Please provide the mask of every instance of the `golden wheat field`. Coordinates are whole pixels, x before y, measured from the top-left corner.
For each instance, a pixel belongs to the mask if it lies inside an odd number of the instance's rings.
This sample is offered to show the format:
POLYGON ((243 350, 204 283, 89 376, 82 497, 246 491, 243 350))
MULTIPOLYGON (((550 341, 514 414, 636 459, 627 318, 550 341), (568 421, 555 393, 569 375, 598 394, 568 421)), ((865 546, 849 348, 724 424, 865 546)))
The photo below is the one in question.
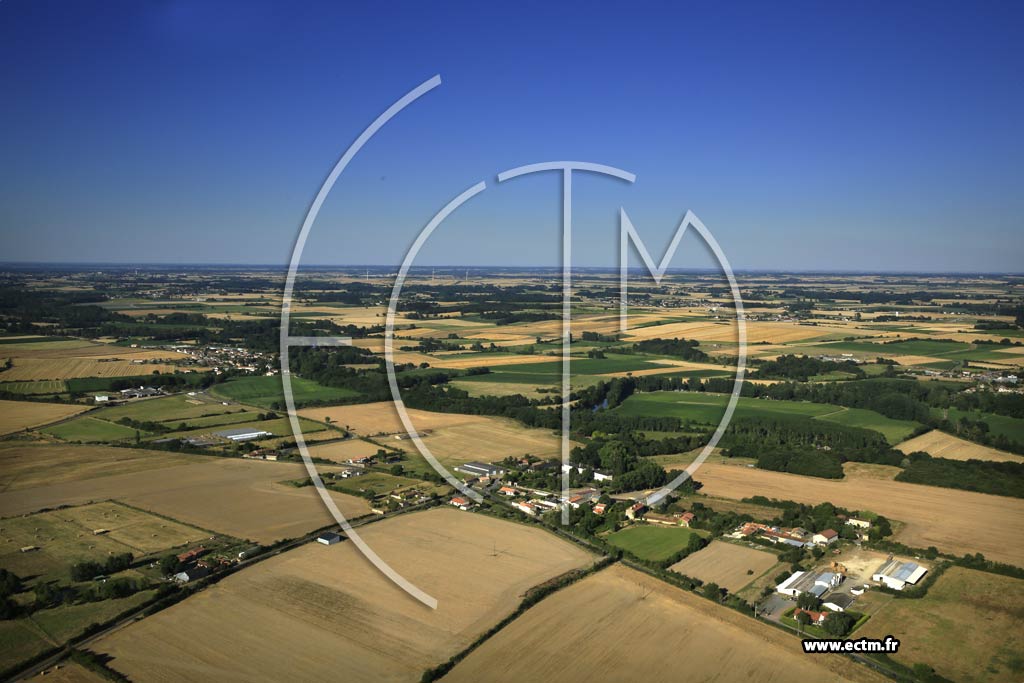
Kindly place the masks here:
POLYGON ((971 459, 1010 462, 1024 462, 1024 457, 971 442, 937 430, 934 430, 898 444, 896 448, 904 453, 910 453, 918 451, 925 452, 935 457, 958 460, 967 460, 971 459))
POLYGON ((871 511, 905 523, 894 539, 913 547, 925 548, 933 545, 941 550, 958 554, 982 552, 989 559, 1024 566, 1024 547, 1019 542, 1017 526, 1007 520, 1024 519, 1024 500, 1020 499, 878 479, 828 480, 744 467, 705 463, 694 476, 703 484, 702 493, 736 499, 757 495, 812 504, 827 502, 852 510, 871 511))
MULTIPOLYGON (((0 516, 5 517, 52 507, 113 499, 205 529, 265 544, 285 538, 294 538, 331 524, 333 520, 312 485, 298 488, 283 482, 308 479, 304 466, 296 463, 270 462, 200 456, 183 456, 184 460, 154 472, 143 469, 126 473, 106 471, 94 478, 80 478, 54 483, 43 481, 37 486, 0 492, 0 516)), ((332 492, 331 496, 345 517, 352 518, 369 513, 369 505, 363 498, 332 492)), ((322 471, 334 471, 328 466, 322 471)))
POLYGON ((109 665, 136 681, 289 680, 418 681, 424 669, 441 663, 511 612, 529 588, 575 568, 588 566, 592 561, 590 554, 539 529, 447 508, 404 515, 363 527, 360 532, 377 553, 411 582, 438 600, 437 610, 426 607, 396 587, 362 557, 350 541, 327 547, 313 542, 256 565, 168 609, 100 640, 93 648, 112 657, 109 665))
POLYGON ((769 570, 777 565, 778 559, 774 553, 741 546, 727 542, 715 540, 703 549, 690 555, 668 569, 693 578, 699 579, 706 583, 713 582, 734 594, 769 570))
POLYGON ((195 462, 194 456, 172 454, 163 452, 101 446, 59 444, 42 442, 24 442, 11 441, 0 444, 0 500, 6 494, 14 491, 86 480, 117 474, 128 474, 161 469, 195 462))
POLYGON ((76 415, 85 411, 88 407, 81 405, 57 404, 36 402, 0 400, 0 435, 7 434, 44 425, 76 415))
POLYGON ((449 683, 488 681, 556 681, 574 683, 613 680, 702 681, 787 683, 791 681, 886 681, 882 676, 835 655, 804 656, 798 639, 617 563, 546 598, 472 652, 441 680, 449 683), (609 679, 609 672, 628 672, 625 678, 609 679))

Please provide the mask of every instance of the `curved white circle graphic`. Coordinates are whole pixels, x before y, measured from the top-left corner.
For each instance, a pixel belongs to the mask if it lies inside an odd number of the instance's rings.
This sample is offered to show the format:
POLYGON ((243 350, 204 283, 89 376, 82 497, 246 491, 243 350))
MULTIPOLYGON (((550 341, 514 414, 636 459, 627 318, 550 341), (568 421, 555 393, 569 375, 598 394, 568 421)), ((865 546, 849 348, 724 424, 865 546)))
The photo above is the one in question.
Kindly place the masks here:
MULTIPOLYGON (((392 118, 418 98, 440 85, 440 76, 434 76, 403 96, 371 123, 344 153, 321 187, 309 209, 296 240, 290 261, 283 295, 280 336, 281 376, 290 425, 307 471, 322 501, 340 527, 367 559, 386 576, 410 595, 431 608, 437 608, 437 600, 411 583, 378 556, 349 524, 332 499, 309 455, 296 411, 289 366, 289 351, 292 346, 334 346, 351 344, 351 339, 335 337, 297 337, 289 334, 290 311, 295 279, 308 235, 323 204, 338 178, 358 151, 392 118)), ((449 484, 474 501, 481 502, 483 497, 452 474, 438 461, 420 437, 404 405, 395 373, 393 354, 395 317, 403 285, 419 251, 444 220, 467 201, 486 189, 486 183, 482 181, 470 187, 446 204, 425 226, 407 252, 393 286, 386 319, 384 353, 390 390, 400 419, 417 450, 449 484)), ((569 415, 571 323, 570 318, 571 284, 571 196, 573 171, 598 173, 630 182, 635 182, 635 175, 617 168, 589 162, 556 161, 523 166, 497 174, 498 182, 537 172, 561 171, 563 175, 563 260, 562 457, 563 465, 569 464, 569 415)), ((692 212, 687 212, 681 231, 692 225, 713 252, 729 282, 737 316, 738 338, 737 370, 732 392, 724 414, 714 434, 695 461, 667 485, 646 497, 647 504, 655 504, 691 477, 719 443, 734 413, 741 391, 746 365, 746 330, 739 287, 727 258, 714 236, 692 212)), ((563 500, 568 486, 568 474, 563 467, 563 500)), ((562 522, 568 523, 568 506, 563 505, 562 522)))

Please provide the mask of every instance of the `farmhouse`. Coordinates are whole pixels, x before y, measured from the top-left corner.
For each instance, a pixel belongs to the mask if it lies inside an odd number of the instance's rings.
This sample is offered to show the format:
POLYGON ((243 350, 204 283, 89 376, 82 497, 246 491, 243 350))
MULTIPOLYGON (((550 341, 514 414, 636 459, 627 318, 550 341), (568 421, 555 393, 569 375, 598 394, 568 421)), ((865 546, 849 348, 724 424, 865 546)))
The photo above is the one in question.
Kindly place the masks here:
POLYGON ((518 490, 512 487, 507 486, 503 486, 499 489, 499 493, 506 496, 515 496, 519 494, 518 490))
POLYGON ((806 614, 810 619, 810 624, 819 625, 825 622, 828 613, 823 611, 819 611, 805 610, 798 607, 794 610, 793 615, 795 619, 801 613, 806 614))
POLYGON ((681 526, 686 527, 690 527, 695 518, 694 513, 690 512, 684 512, 680 517, 679 521, 681 526))
POLYGON ((603 515, 607 509, 607 505, 603 503, 599 503, 593 506, 593 510, 594 514, 603 515))
POLYGON ((458 508, 461 510, 468 510, 472 507, 472 503, 468 499, 461 497, 453 497, 449 502, 449 504, 458 508))
POLYGON ((638 502, 627 508, 626 513, 625 512, 627 519, 634 520, 642 518, 647 509, 647 508, 642 502, 638 502))
POLYGON ((907 584, 915 584, 927 573, 928 569, 912 562, 902 562, 891 558, 881 565, 872 576, 872 580, 877 581, 895 590, 903 590, 907 584))
POLYGON ((871 522, 867 520, 859 518, 855 518, 851 517, 844 522, 848 525, 863 529, 869 529, 871 526, 871 522))
POLYGON ((335 532, 323 532, 316 538, 317 542, 326 545, 333 545, 341 541, 341 535, 335 532))
POLYGON ((459 472, 477 477, 484 476, 495 477, 499 477, 505 474, 505 469, 491 464, 476 462, 468 462, 460 465, 455 468, 459 472))
POLYGON ((536 516, 537 512, 534 504, 530 502, 518 502, 514 503, 514 507, 523 512, 531 516, 536 516))
POLYGON ((225 438, 235 442, 240 442, 260 439, 273 436, 271 432, 249 428, 236 428, 234 429, 228 429, 214 432, 215 436, 225 438))
POLYGON ((838 533, 832 529, 826 529, 817 533, 812 536, 812 542, 818 545, 830 545, 838 540, 838 533))
POLYGON ((840 584, 843 580, 843 575, 835 572, 808 572, 798 571, 776 587, 776 591, 782 594, 796 597, 804 593, 810 593, 820 598, 824 593, 840 584))

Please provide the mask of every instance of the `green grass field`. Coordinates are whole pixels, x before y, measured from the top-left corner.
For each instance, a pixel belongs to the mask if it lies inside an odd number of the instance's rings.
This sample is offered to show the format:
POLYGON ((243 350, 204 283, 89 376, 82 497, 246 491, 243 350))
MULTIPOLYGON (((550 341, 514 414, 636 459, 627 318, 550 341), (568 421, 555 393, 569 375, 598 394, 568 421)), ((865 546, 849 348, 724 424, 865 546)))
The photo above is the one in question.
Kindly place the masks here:
POLYGON ((649 524, 639 524, 625 528, 610 535, 607 539, 609 543, 642 559, 653 561, 661 561, 669 558, 677 552, 687 547, 690 537, 695 534, 705 536, 704 532, 683 527, 673 527, 649 524))
MULTIPOLYGON (((890 419, 872 411, 863 409, 851 409, 830 405, 805 402, 778 401, 741 397, 738 402, 733 419, 749 417, 779 417, 800 416, 873 430, 883 434, 890 443, 898 443, 917 427, 917 423, 890 419)), ((723 415, 730 396, 723 394, 672 392, 653 392, 630 396, 616 411, 624 415, 637 416, 672 417, 710 424, 717 424, 723 415)))
MULTIPOLYGON (((251 376, 233 379, 226 383, 212 386, 209 391, 212 396, 249 404, 264 408, 271 408, 275 403, 283 407, 285 403, 281 377, 251 376)), ((358 392, 348 389, 323 386, 311 380, 293 376, 291 382, 294 400, 299 404, 314 401, 332 402, 359 396, 358 392)))
MULTIPOLYGON (((983 420, 988 424, 992 435, 1002 435, 1012 440, 1024 443, 1024 419, 1016 418, 977 411, 964 411, 952 407, 948 411, 948 419, 954 423, 962 417, 966 417, 972 420, 983 420)), ((934 407, 931 414, 941 418, 943 410, 934 407)))
POLYGON ((126 404, 102 409, 96 416, 113 422, 123 417, 128 417, 136 421, 173 422, 239 411, 239 406, 224 406, 219 403, 185 395, 177 395, 166 397, 138 400, 126 404))
POLYGON ((906 439, 920 425, 913 421, 892 419, 870 410, 854 408, 846 408, 841 411, 814 418, 821 420, 849 426, 870 429, 882 433, 890 444, 896 444, 906 439))
MULTIPOLYGON (((208 435, 224 429, 235 429, 248 428, 270 432, 276 437, 286 437, 291 438, 293 434, 289 419, 285 417, 268 420, 255 420, 227 425, 221 427, 217 426, 177 431, 150 437, 151 439, 162 438, 183 438, 208 435)), ((304 418, 299 418, 300 426, 304 434, 311 434, 329 429, 326 425, 304 418)), ((274 437, 266 437, 270 439, 274 437)))
MULTIPOLYGON (((136 430, 130 427, 117 424, 85 415, 57 425, 43 429, 43 432, 67 441, 90 443, 123 441, 135 438, 136 430)), ((142 432, 141 436, 147 436, 147 432, 142 432)))

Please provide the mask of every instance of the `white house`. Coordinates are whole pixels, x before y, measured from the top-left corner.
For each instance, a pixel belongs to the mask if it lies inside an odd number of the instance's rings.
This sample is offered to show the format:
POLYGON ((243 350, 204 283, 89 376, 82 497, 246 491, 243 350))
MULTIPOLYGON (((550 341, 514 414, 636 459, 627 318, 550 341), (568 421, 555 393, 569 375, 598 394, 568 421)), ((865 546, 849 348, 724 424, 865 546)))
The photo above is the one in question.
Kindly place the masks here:
POLYGON ((869 529, 871 526, 871 522, 867 520, 858 518, 850 518, 846 520, 846 524, 852 526, 863 529, 869 529))
POLYGON ((839 536, 835 530, 831 529, 826 529, 812 535, 812 542, 818 545, 829 545, 837 541, 839 536))

